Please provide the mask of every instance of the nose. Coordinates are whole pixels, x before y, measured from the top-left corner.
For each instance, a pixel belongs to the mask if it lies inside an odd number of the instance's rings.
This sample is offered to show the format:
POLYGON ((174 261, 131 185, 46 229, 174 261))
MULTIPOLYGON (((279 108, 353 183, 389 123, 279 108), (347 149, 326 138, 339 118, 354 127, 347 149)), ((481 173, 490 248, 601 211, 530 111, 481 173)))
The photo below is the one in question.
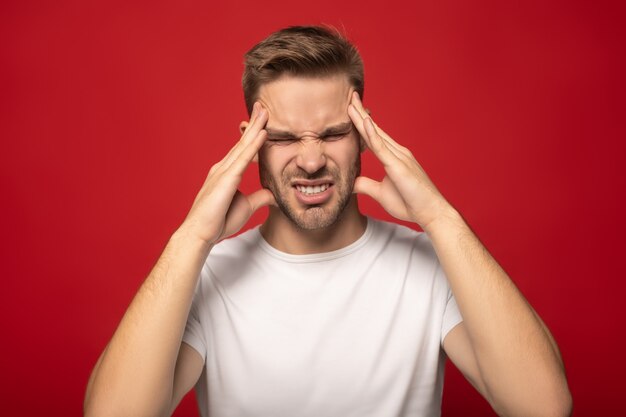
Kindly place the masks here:
POLYGON ((323 168, 326 164, 326 158, 324 150, 324 142, 315 138, 303 138, 300 140, 300 144, 296 161, 296 165, 311 175, 323 168))

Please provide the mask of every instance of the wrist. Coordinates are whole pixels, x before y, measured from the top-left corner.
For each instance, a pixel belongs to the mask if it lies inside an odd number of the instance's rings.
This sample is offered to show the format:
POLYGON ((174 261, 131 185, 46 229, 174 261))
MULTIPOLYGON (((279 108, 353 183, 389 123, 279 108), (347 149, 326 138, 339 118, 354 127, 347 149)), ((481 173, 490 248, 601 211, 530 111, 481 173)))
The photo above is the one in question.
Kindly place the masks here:
POLYGON ((423 229, 431 238, 441 232, 455 228, 464 227, 465 222, 459 212, 449 204, 447 204, 442 208, 441 208, 435 216, 426 224, 422 226, 423 229))
POLYGON ((191 245, 196 248, 200 250, 206 251, 207 253, 211 250, 215 243, 209 242, 201 237, 199 233, 195 232, 193 227, 185 222, 171 235, 170 242, 178 243, 186 245, 191 245))

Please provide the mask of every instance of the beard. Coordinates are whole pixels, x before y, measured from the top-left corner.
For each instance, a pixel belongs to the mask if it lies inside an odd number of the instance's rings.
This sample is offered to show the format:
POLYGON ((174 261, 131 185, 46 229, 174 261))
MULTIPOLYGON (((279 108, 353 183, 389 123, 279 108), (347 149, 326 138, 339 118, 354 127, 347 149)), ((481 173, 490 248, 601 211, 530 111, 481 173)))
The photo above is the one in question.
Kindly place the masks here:
POLYGON ((331 168, 326 166, 311 175, 300 168, 285 170, 280 178, 274 177, 269 171, 265 162, 259 159, 259 173, 261 185, 272 192, 278 206, 284 215, 297 227, 304 230, 312 230, 325 228, 334 224, 341 216, 351 199, 355 180, 360 174, 361 166, 360 155, 358 154, 347 172, 342 172, 337 168, 331 168), (295 206, 299 203, 288 201, 288 197, 295 191, 292 184, 295 179, 312 180, 330 177, 333 181, 333 198, 324 204, 307 206, 303 210, 295 206))

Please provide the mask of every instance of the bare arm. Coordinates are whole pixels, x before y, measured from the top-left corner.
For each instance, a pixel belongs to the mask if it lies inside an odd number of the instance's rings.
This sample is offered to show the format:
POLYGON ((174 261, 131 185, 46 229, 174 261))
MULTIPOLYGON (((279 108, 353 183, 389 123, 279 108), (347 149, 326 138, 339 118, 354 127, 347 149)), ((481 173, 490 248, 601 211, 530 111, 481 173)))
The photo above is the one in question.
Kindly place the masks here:
POLYGON ((161 416, 171 413, 182 397, 196 383, 203 365, 200 355, 181 341, 201 268, 213 245, 218 241, 238 231, 259 207, 273 203, 273 197, 268 190, 260 190, 246 197, 237 190, 243 173, 267 137, 263 128, 267 120, 267 113, 256 104, 250 126, 237 144, 222 161, 213 166, 189 213, 182 226, 173 234, 160 258, 132 301, 112 338, 92 372, 85 398, 85 416, 161 416))
POLYGON ((470 381, 485 397, 499 414, 510 416, 563 416, 571 413, 571 399, 558 348, 547 328, 504 271, 491 256, 460 216, 441 195, 409 150, 397 143, 373 122, 363 108, 356 92, 348 111, 353 122, 369 147, 385 167, 386 177, 380 182, 364 177, 357 178, 354 190, 370 196, 380 203, 387 212, 399 219, 419 224, 430 237, 458 304, 464 321, 450 332, 444 342, 444 348, 453 361, 470 381))
POLYGON ((92 374, 85 399, 85 415, 163 415, 163 410, 169 410, 173 398, 175 369, 185 325, 199 272, 209 250, 203 243, 176 232, 170 240, 161 257, 131 303, 113 337, 106 348, 92 374))
POLYGON ((548 329, 503 270, 487 251, 458 214, 452 211, 449 217, 442 217, 428 226, 427 232, 431 238, 458 304, 464 321, 449 333, 444 342, 444 348, 451 359, 486 398, 498 414, 510 416, 561 416, 570 414, 571 400, 559 350, 548 329))

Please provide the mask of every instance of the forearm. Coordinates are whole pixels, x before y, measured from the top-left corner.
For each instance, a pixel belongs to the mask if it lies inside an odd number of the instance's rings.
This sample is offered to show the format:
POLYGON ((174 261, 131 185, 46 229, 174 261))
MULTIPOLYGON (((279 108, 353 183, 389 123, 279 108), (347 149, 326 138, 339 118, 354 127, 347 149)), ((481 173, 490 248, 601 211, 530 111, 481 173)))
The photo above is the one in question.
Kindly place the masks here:
POLYGON ((177 356, 200 270, 211 248, 198 240, 190 237, 181 229, 173 235, 155 266, 137 293, 91 375, 85 399, 85 415, 113 415, 118 411, 122 415, 154 415, 169 408, 177 356))
POLYGON ((452 209, 447 214, 433 222, 425 229, 431 239, 459 306, 485 389, 487 397, 496 410, 506 415, 535 415, 527 413, 535 406, 539 409, 559 409, 552 404, 568 403, 569 393, 558 348, 547 328, 504 271, 492 257, 460 216, 452 209))
POLYGON ((547 329, 505 273, 487 251, 460 216, 445 200, 410 151, 398 143, 373 122, 364 108, 357 93, 354 93, 348 111, 352 121, 369 148, 383 164, 386 176, 379 182, 366 177, 358 177, 354 185, 354 192, 368 195, 378 201, 385 210, 395 218, 419 224, 430 237, 457 301, 464 321, 463 326, 457 329, 455 342, 451 342, 452 348, 470 381, 474 381, 499 413, 517 415, 536 415, 540 413, 519 411, 539 409, 532 406, 537 403, 550 403, 541 410, 548 410, 548 414, 563 415, 569 408, 569 394, 558 349, 547 329))

